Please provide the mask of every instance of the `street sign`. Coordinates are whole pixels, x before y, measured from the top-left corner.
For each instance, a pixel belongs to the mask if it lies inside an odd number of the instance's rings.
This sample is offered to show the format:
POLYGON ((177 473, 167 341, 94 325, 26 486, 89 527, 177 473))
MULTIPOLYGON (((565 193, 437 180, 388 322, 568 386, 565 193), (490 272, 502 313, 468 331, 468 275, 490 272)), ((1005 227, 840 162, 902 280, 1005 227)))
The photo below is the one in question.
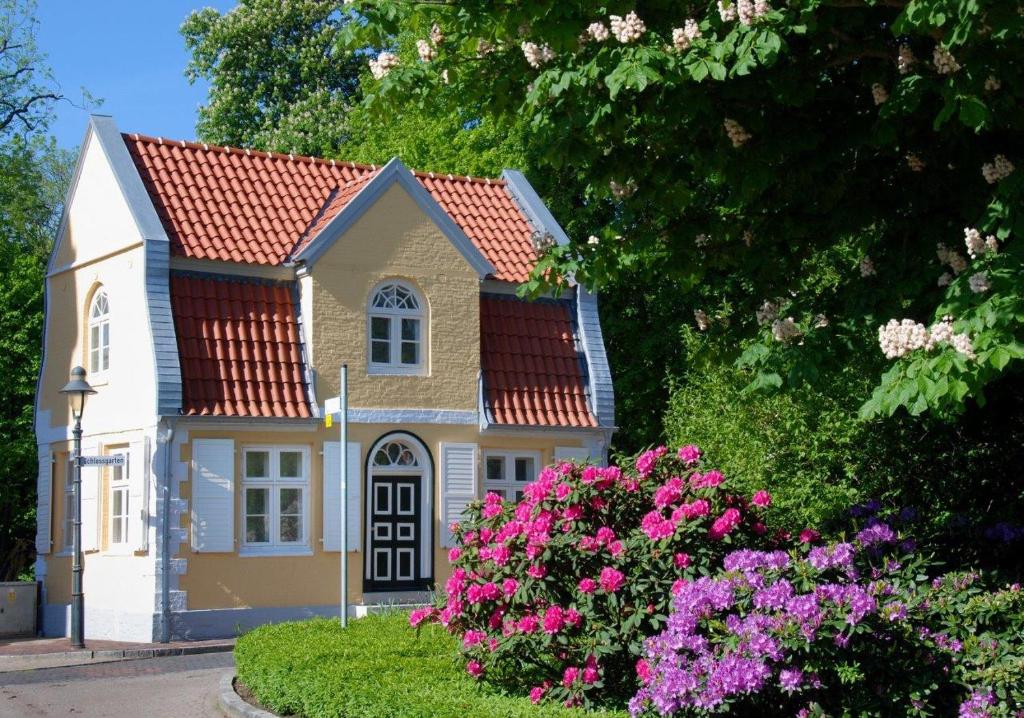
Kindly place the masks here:
POLYGON ((339 414, 341 411, 341 397, 339 396, 325 399, 324 412, 325 410, 325 415, 330 415, 339 414))
POLYGON ((126 462, 126 458, 124 454, 114 454, 103 456, 92 456, 94 457, 84 456, 80 457, 79 461, 81 466, 124 466, 126 462))

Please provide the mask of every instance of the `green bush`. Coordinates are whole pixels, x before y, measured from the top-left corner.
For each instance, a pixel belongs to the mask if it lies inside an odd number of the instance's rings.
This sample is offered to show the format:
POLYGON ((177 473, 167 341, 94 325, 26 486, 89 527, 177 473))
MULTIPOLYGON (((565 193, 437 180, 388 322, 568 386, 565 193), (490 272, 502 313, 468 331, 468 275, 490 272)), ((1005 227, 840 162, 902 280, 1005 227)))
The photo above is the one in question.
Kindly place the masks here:
POLYGON ((320 619, 263 626, 242 636, 234 650, 238 677, 263 706, 281 715, 298 715, 307 718, 388 718, 468 717, 537 718, 580 716, 580 712, 549 705, 534 706, 528 698, 503 694, 498 688, 471 678, 458 660, 457 641, 438 626, 423 626, 418 633, 409 626, 407 614, 397 612, 355 620, 344 630, 337 619, 320 619))

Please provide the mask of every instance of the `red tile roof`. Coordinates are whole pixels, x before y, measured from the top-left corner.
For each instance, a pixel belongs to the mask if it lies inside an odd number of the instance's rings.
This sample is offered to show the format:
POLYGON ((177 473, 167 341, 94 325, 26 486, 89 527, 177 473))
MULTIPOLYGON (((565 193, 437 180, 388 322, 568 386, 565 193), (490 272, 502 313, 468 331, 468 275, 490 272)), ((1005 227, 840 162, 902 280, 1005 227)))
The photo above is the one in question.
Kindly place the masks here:
POLYGON ((565 302, 546 301, 526 302, 515 297, 481 296, 480 314, 481 330, 481 363, 483 375, 485 408, 494 424, 593 427, 598 423, 588 407, 585 390, 586 380, 580 355, 576 349, 569 305, 565 302))
POLYGON ((296 307, 291 285, 261 283, 257 281, 174 275, 171 279, 171 299, 182 377, 182 414, 190 415, 289 417, 308 417, 312 415, 306 388, 296 307))
MULTIPOLYGON (((273 265, 286 261, 304 236, 314 237, 310 224, 316 220, 329 199, 345 200, 332 202, 334 214, 343 207, 375 167, 314 158, 228 148, 135 135, 124 134, 125 142, 160 216, 176 256, 273 265)), ((496 279, 513 282, 525 281, 536 257, 531 240, 531 227, 510 196, 503 181, 416 173, 418 179, 496 269, 496 279)))

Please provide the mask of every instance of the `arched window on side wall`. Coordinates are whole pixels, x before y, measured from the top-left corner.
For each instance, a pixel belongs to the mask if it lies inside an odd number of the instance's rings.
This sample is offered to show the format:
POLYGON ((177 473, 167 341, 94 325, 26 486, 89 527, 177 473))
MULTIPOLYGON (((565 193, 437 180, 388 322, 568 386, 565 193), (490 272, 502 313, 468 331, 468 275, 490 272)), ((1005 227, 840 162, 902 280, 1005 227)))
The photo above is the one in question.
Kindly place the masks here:
POLYGON ((95 292, 89 309, 88 322, 88 354, 89 374, 94 375, 102 375, 106 373, 110 364, 110 309, 108 296, 105 290, 101 288, 95 292))
POLYGON ((427 341, 427 326, 425 302, 410 285, 399 281, 388 281, 375 288, 371 295, 368 307, 368 373, 389 374, 425 374, 427 341))

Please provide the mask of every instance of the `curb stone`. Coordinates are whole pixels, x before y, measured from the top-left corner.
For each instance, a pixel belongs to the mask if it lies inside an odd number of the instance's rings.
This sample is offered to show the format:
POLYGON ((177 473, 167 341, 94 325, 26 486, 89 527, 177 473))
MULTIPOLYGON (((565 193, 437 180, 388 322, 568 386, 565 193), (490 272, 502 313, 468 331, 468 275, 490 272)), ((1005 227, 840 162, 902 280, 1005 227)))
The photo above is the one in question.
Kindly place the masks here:
POLYGON ((91 662, 110 662, 115 661, 225 652, 234 650, 234 642, 219 644, 209 644, 201 646, 184 646, 161 648, 90 650, 84 650, 37 654, 13 655, 0 656, 0 673, 45 668, 60 667, 70 665, 79 665, 91 662))
POLYGON ((236 692, 234 688, 234 682, 236 677, 232 671, 224 675, 220 681, 219 704, 224 713, 231 718, 279 718, 274 714, 255 707, 243 700, 236 692))

